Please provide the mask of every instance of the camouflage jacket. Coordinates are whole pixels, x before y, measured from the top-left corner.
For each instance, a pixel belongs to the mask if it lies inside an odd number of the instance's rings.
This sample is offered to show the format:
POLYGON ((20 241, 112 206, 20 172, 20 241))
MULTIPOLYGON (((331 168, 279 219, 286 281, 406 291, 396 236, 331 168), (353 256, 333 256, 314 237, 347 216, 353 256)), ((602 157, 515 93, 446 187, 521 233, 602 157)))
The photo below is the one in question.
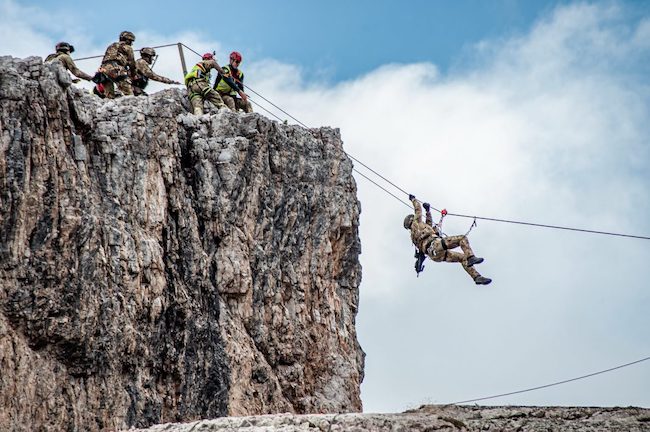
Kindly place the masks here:
POLYGON ((70 55, 64 52, 59 52, 52 54, 48 55, 44 62, 51 62, 57 60, 69 71, 75 76, 82 79, 87 80, 91 80, 92 76, 89 75, 77 68, 75 64, 70 55))
POLYGON ((129 71, 129 75, 134 76, 135 74, 136 68, 133 50, 131 46, 126 42, 120 41, 121 42, 116 42, 108 46, 102 61, 102 65, 114 63, 129 71))
POLYGON ((411 231, 411 238, 414 245, 424 252, 426 252, 426 248, 430 241, 439 237, 436 229, 432 225, 432 221, 430 215, 427 215, 427 222, 422 222, 422 205, 415 199, 412 200, 415 212, 415 216, 410 229, 411 231))
MULTIPOLYGON (((144 83, 144 86, 140 85, 139 87, 143 88, 146 86, 148 79, 168 84, 174 83, 174 81, 168 78, 159 75, 152 71, 148 63, 142 57, 136 61, 136 68, 137 74, 136 81, 144 83), (147 78, 142 80, 142 77, 147 78)), ((133 83, 136 84, 136 82, 133 83)))

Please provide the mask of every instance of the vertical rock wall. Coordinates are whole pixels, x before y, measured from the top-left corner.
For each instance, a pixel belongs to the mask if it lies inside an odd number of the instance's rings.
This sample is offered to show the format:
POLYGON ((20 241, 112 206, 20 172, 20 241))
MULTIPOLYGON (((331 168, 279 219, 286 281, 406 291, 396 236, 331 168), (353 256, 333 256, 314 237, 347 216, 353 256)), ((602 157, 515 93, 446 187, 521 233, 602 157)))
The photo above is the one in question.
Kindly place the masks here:
POLYGON ((183 90, 171 89, 146 98, 129 97, 106 102, 72 87, 66 72, 37 58, 19 59, 0 57, 0 422, 0 430, 104 430, 220 416, 286 412, 302 413, 360 411, 359 385, 363 377, 363 356, 354 328, 360 279, 358 224, 359 209, 351 163, 343 151, 338 131, 328 128, 308 130, 271 121, 262 116, 221 111, 200 117, 189 115, 183 90))

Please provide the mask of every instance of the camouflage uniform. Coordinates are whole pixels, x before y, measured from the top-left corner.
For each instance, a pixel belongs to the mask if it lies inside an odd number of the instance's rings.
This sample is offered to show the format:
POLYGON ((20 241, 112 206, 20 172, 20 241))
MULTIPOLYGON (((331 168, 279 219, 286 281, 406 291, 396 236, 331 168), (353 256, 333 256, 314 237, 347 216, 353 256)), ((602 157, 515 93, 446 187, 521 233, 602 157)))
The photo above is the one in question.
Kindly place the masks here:
POLYGON ((62 64, 64 68, 71 72, 75 76, 79 78, 90 81, 92 77, 84 72, 77 68, 74 62, 68 53, 64 52, 56 52, 58 53, 51 54, 46 57, 45 62, 51 62, 57 60, 62 64))
POLYGON ((179 84, 175 81, 157 74, 151 69, 148 62, 143 58, 141 58, 136 61, 136 77, 133 83, 133 91, 136 96, 146 95, 144 90, 148 84, 149 79, 167 84, 179 84))
POLYGON ((108 47, 103 58, 100 70, 109 78, 105 85, 105 95, 109 98, 115 98, 115 92, 114 85, 116 82, 123 95, 133 95, 131 79, 135 77, 136 68, 133 50, 130 44, 125 41, 120 41, 112 44, 108 47))
POLYGON ((200 61, 195 65, 192 72, 200 71, 197 77, 186 78, 186 85, 190 102, 193 108, 193 113, 199 115, 203 115, 203 101, 206 100, 210 102, 220 109, 226 106, 219 93, 210 86, 210 72, 213 68, 220 72, 222 69, 214 59, 200 61))
POLYGON ((215 80, 214 88, 220 95, 225 103, 232 111, 236 111, 240 109, 247 113, 253 112, 251 103, 247 100, 245 101, 237 96, 238 91, 243 91, 244 89, 243 83, 244 75, 242 71, 231 64, 223 67, 224 74, 219 74, 216 81, 215 80), (239 89, 233 89, 222 77, 232 77, 239 89))
POLYGON ((422 222, 422 208, 420 203, 414 198, 412 202, 416 213, 410 228, 412 241, 415 246, 426 253, 429 258, 436 262, 460 262, 467 273, 475 280, 482 275, 472 266, 467 266, 467 258, 475 256, 465 235, 450 236, 442 238, 438 230, 433 224, 430 213, 427 214, 427 222, 422 222), (459 247, 462 249, 463 253, 450 250, 459 247))

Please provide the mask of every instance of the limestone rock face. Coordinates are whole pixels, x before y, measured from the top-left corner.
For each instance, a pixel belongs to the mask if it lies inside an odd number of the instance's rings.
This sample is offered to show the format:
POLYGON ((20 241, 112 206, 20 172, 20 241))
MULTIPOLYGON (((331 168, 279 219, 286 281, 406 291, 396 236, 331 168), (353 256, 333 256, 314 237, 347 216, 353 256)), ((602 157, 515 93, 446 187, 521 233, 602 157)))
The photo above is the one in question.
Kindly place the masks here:
POLYGON ((596 431, 621 432, 650 432, 650 410, 637 408, 550 407, 502 407, 424 406, 418 409, 397 414, 292 415, 288 414, 216 419, 183 424, 170 424, 158 425, 138 432, 304 432, 358 432, 362 431, 385 432, 399 431, 420 432, 440 431, 445 432, 505 432, 592 432, 596 431))
POLYGON ((354 332, 360 279, 358 224, 360 210, 350 161, 345 154, 337 129, 311 129, 279 124, 259 115, 213 110, 201 117, 188 114, 184 89, 169 89, 146 98, 126 97, 114 101, 102 100, 71 86, 67 72, 38 58, 17 59, 0 56, 0 407, 0 430, 111 430, 229 415, 247 415, 280 412, 305 413, 336 413, 362 410, 359 395, 365 357, 354 332))

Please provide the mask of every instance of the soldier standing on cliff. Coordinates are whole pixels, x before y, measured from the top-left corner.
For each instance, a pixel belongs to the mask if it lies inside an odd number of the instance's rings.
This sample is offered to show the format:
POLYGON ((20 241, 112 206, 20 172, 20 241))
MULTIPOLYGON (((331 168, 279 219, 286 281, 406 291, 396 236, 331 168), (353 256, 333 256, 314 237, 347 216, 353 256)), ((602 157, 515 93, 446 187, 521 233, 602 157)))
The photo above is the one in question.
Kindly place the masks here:
MULTIPOLYGON (((93 78, 76 67, 76 66, 70 55, 74 50, 75 47, 66 42, 60 42, 55 46, 56 53, 51 54, 46 57, 45 62, 59 61, 63 66, 66 69, 78 78, 89 81, 93 78)), ((79 82, 79 79, 73 79, 73 82, 79 82)))
POLYGON ((111 44, 107 48, 101 64, 100 70, 107 78, 104 87, 105 91, 104 95, 109 98, 115 98, 115 85, 116 83, 123 95, 133 95, 132 84, 131 80, 135 78, 136 68, 132 45, 135 40, 134 34, 129 31, 120 32, 119 41, 111 44))
MULTIPOLYGON (((210 72, 213 68, 222 76, 226 74, 216 61, 213 54, 207 53, 202 55, 202 60, 193 67, 193 68, 184 78, 194 115, 201 115, 204 113, 203 108, 203 101, 206 100, 210 102, 220 109, 227 107, 218 92, 211 87, 210 82, 210 72)), ((224 79, 230 84, 232 88, 238 88, 231 78, 224 76, 224 79)), ((247 102, 247 97, 243 91, 239 90, 239 94, 243 101, 247 102)))
POLYGON ((244 92, 244 87, 243 83, 244 79, 244 73, 239 67, 242 61, 242 56, 238 51, 233 51, 230 55, 230 60, 229 65, 222 67, 225 75, 219 74, 217 77, 213 87, 219 94, 224 102, 231 110, 236 112, 240 109, 247 113, 253 112, 252 107, 250 102, 237 97, 238 92, 244 92), (236 84, 238 88, 232 88, 223 77, 230 77, 236 84))
POLYGON ((415 215, 411 214, 404 219, 404 228, 410 230, 413 244, 435 262, 460 262, 464 269, 472 278, 477 285, 486 285, 491 283, 491 279, 481 276, 473 266, 484 261, 483 259, 475 256, 465 235, 448 236, 443 238, 440 232, 430 224, 422 221, 422 208, 419 201, 412 195, 408 195, 414 207, 415 215), (450 250, 459 247, 462 249, 463 253, 450 250))
POLYGON ((144 90, 148 84, 149 79, 167 84, 181 84, 181 83, 159 75, 154 72, 150 67, 153 63, 156 53, 154 49, 149 47, 145 47, 140 50, 141 58, 136 61, 136 77, 133 83, 133 91, 136 96, 146 96, 147 94, 144 90))

